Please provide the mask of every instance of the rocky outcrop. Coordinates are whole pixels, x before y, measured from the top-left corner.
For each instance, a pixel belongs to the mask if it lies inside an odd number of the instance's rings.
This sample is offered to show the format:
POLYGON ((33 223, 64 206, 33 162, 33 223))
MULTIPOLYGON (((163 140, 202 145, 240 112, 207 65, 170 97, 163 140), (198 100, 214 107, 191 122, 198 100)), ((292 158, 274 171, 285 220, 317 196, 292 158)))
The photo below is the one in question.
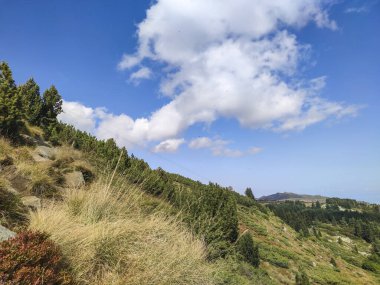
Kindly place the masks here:
POLYGON ((33 159, 38 162, 53 160, 55 159, 56 151, 55 149, 50 147, 44 146, 39 146, 38 145, 32 154, 33 159))
POLYGON ((8 239, 13 237, 17 234, 4 227, 0 225, 0 242, 5 240, 9 240, 8 239))
POLYGON ((74 171, 74 172, 67 173, 64 175, 66 187, 75 188, 83 186, 85 183, 85 181, 82 172, 78 171, 74 171))

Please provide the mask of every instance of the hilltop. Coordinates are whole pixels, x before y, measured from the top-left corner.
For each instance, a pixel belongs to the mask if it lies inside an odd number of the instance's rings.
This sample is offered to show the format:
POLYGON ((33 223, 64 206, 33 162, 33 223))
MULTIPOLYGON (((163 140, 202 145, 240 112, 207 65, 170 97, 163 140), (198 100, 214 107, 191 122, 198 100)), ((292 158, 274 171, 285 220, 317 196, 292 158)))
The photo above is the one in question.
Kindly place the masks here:
POLYGON ((298 194, 290 192, 284 192, 280 193, 276 193, 271 195, 261 197, 257 200, 262 201, 266 201, 270 202, 279 201, 300 201, 307 202, 309 203, 318 201, 322 203, 325 203, 327 197, 316 195, 298 194))

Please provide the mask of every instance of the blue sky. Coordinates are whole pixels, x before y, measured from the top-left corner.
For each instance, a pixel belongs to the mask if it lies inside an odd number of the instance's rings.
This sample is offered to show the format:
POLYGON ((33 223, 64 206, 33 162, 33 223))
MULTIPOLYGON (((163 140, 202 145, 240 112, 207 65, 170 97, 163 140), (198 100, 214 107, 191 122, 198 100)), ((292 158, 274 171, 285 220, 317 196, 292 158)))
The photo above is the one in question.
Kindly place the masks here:
POLYGON ((353 198, 380 203, 380 55, 380 5, 379 1, 247 1, 181 1, 177 0, 141 1, 28 1, 0 0, 0 59, 10 64, 17 82, 21 83, 33 76, 43 89, 54 83, 66 101, 61 119, 102 138, 115 137, 118 143, 151 164, 204 182, 213 181, 241 192, 251 186, 257 196, 286 191, 353 198))

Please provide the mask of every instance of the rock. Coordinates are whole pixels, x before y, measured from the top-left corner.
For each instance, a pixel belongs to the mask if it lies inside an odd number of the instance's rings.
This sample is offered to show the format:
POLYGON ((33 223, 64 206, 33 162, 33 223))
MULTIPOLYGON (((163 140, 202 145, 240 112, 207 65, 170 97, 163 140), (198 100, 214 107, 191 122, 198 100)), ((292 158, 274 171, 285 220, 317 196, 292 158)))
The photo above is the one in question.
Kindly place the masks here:
POLYGON ((313 260, 312 265, 314 267, 316 267, 316 264, 313 260))
POLYGON ((35 196, 26 196, 21 198, 21 202, 26 206, 32 209, 32 210, 36 210, 41 208, 41 199, 35 196))
POLYGON ((5 240, 9 240, 8 239, 13 237, 17 234, 4 227, 0 225, 0 242, 5 240))
POLYGON ((20 193, 25 192, 28 190, 28 186, 30 182, 31 181, 17 172, 17 169, 12 167, 12 169, 9 169, 8 178, 12 188, 20 193))
POLYGON ((85 183, 85 181, 82 172, 78 171, 73 171, 75 172, 71 172, 64 175, 66 187, 73 187, 75 188, 83 186, 85 183))
POLYGON ((38 146, 34 151, 32 155, 33 159, 38 162, 41 162, 55 159, 56 151, 55 149, 50 147, 44 146, 38 146))
POLYGON ((29 145, 36 145, 41 146, 50 147, 49 143, 39 138, 32 137, 28 135, 24 134, 21 134, 21 136, 25 143, 29 145))

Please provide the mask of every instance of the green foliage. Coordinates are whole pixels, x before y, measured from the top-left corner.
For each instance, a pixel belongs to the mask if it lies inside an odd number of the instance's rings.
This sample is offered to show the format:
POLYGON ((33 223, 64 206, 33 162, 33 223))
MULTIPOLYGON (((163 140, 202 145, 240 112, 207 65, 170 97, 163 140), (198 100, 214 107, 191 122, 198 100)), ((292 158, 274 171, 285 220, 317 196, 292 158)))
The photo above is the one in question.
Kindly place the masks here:
POLYGON ((251 188, 246 188, 245 193, 245 195, 249 198, 253 200, 255 200, 255 198, 251 188))
POLYGON ((309 285, 310 283, 309 279, 306 273, 302 270, 300 271, 302 272, 297 272, 295 279, 296 282, 294 283, 297 285, 309 285))
POLYGON ((18 284, 22 285, 33 284, 71 284, 73 283, 69 273, 68 267, 59 248, 48 239, 48 236, 42 233, 26 231, 19 234, 15 237, 7 241, 0 242, 0 280, 2 284, 18 284))
POLYGON ((237 252, 242 256, 243 260, 255 267, 259 267, 260 262, 259 251, 258 245, 254 245, 253 239, 250 233, 248 232, 244 234, 237 240, 236 247, 237 252))
POLYGON ((17 226, 23 225, 26 223, 26 219, 27 209, 23 205, 18 197, 12 193, 7 191, 0 182, 0 224, 10 228, 13 228, 17 226))
POLYGON ((32 77, 25 84, 18 86, 18 91, 22 102, 24 115, 27 121, 32 124, 37 125, 40 123, 41 119, 43 106, 43 102, 40 93, 40 89, 32 77))
POLYGON ((363 263, 362 267, 363 269, 377 273, 380 273, 380 240, 377 240, 373 243, 372 248, 372 253, 363 263))
POLYGON ((62 108, 62 98, 58 91, 54 85, 53 85, 43 93, 43 104, 42 113, 43 121, 44 125, 50 125, 51 123, 55 123, 58 115, 63 111, 62 108))
POLYGON ((337 267, 337 264, 334 258, 332 257, 331 256, 330 263, 335 267, 337 267))
POLYGON ((268 205, 271 210, 297 231, 304 235, 308 233, 308 228, 315 223, 318 222, 328 223, 334 225, 334 229, 338 228, 342 229, 343 233, 347 235, 354 235, 363 239, 368 242, 373 242, 380 234, 380 213, 377 212, 375 206, 369 206, 360 211, 341 211, 337 205, 332 205, 326 208, 308 207, 303 203, 299 201, 288 201, 280 203, 275 203, 268 205))
POLYGON ((2 135, 12 139, 16 139, 18 137, 20 129, 23 127, 22 116, 22 105, 20 97, 17 91, 17 88, 12 76, 12 73, 7 63, 1 61, 0 66, 0 135, 2 135))

